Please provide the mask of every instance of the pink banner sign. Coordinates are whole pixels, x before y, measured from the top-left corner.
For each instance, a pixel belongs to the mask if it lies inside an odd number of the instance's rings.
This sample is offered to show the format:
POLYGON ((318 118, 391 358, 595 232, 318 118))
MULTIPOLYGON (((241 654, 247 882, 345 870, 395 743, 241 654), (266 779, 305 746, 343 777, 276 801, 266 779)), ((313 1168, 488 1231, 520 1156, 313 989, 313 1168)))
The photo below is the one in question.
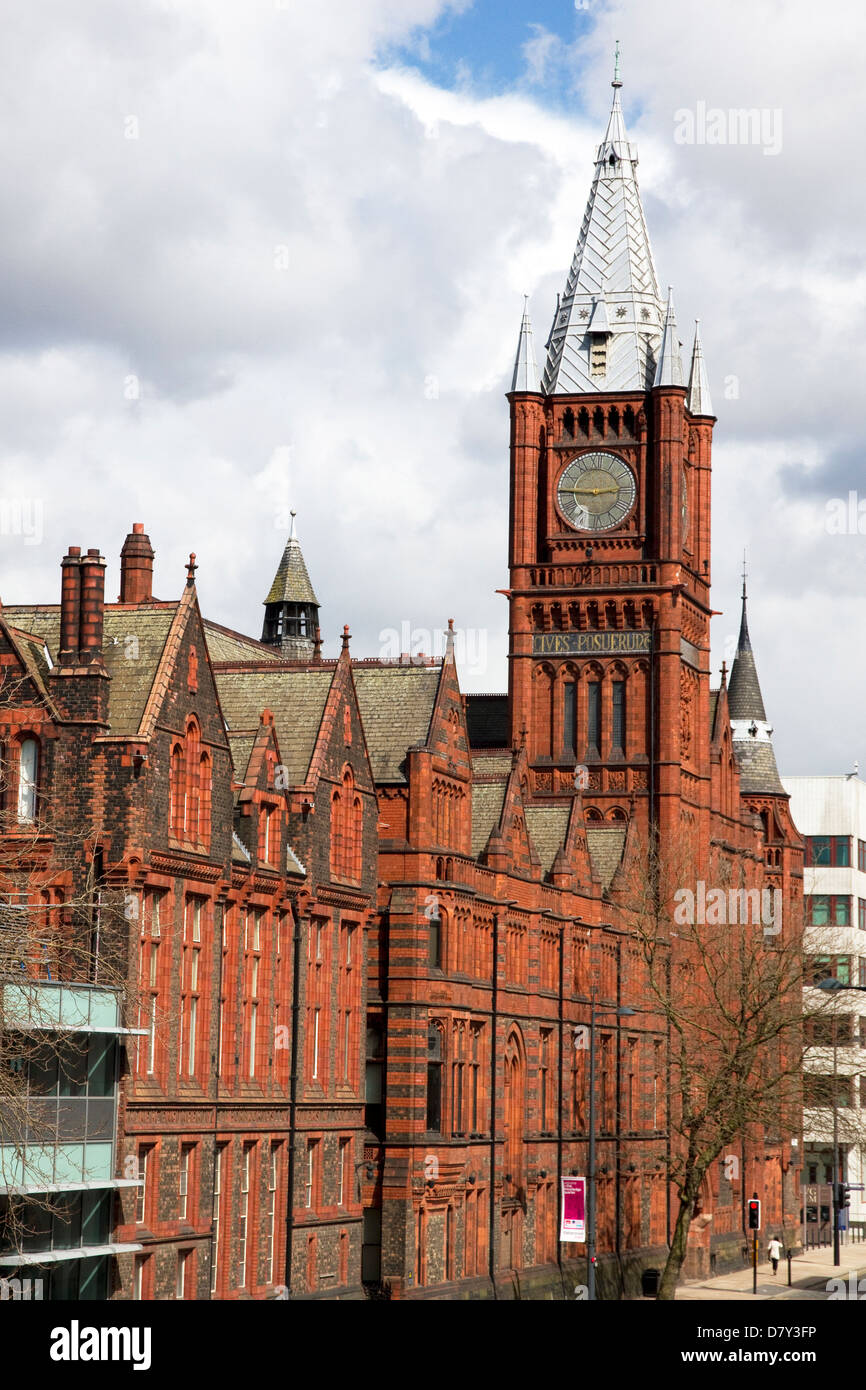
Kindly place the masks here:
POLYGON ((586 1206, 586 1177, 563 1177, 562 1182, 562 1192, 560 1241, 585 1243, 586 1238, 585 1210, 586 1206))

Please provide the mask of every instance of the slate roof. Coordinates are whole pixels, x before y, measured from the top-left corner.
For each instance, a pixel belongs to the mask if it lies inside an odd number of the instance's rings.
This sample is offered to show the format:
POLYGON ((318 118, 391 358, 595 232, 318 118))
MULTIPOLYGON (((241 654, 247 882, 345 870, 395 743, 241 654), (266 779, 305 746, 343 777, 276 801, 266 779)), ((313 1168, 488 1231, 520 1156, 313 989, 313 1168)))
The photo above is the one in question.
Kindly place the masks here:
MULTIPOLYGON (((110 733, 119 736, 133 736, 138 732, 169 632, 178 607, 178 602, 152 603, 137 605, 107 605, 105 609, 103 659, 111 680, 109 699, 110 733)), ((33 606, 12 606, 4 608, 4 615, 9 623, 31 634, 47 647, 56 664, 59 647, 60 605, 33 606)))
POLYGON ((9 627, 10 634, 27 671, 41 692, 50 700, 50 696, 45 683, 50 668, 45 652, 45 645, 41 638, 15 627, 10 622, 9 627))
POLYGON ((233 862, 245 865, 251 863, 252 856, 235 831, 232 831, 232 858, 233 862))
POLYGON ((742 616, 737 651, 731 671, 728 689, 728 700, 731 719, 752 719, 766 722, 766 716, 748 629, 745 590, 742 597, 742 616))
POLYGON ((299 786, 305 783, 328 695, 334 676, 334 667, 317 670, 289 670, 282 667, 276 669, 214 670, 220 702, 230 737, 239 733, 253 737, 259 726, 261 713, 266 707, 273 712, 277 740, 290 785, 299 786))
POLYGON ((287 842, 286 851, 286 869, 289 874, 296 874, 302 876, 306 876, 306 869, 290 845, 287 842))
POLYGON ((233 766, 234 778, 236 782, 244 782, 250 759, 256 740, 256 733, 236 733, 229 731, 227 735, 233 766))
POLYGON ((476 858, 481 854, 486 845, 492 830, 498 826, 504 804, 508 778, 504 777, 501 781, 477 784, 472 786, 472 854, 476 858))
POLYGON ((603 891, 608 888, 620 864, 626 837, 626 828, 596 827, 587 824, 586 831, 587 845, 594 869, 600 881, 603 891))
POLYGON ((441 674, 441 667, 396 666, 352 669, 374 780, 383 783, 400 783, 406 780, 404 767, 407 748, 427 742, 441 674))
POLYGON ((773 746, 768 739, 751 739, 747 737, 734 740, 733 746, 740 772, 740 782, 741 792, 749 794, 786 794, 778 772, 773 746))
POLYGON ((545 873, 549 872, 558 851, 564 844, 567 832, 571 806, 570 802, 562 806, 526 807, 525 814, 527 827, 545 873))
POLYGON ((309 577, 297 537, 291 536, 286 545, 267 598, 263 601, 267 604, 287 602, 319 605, 309 577))
POLYGON ((254 661, 266 660, 275 661, 280 660, 280 652, 272 647, 206 619, 204 625, 209 653, 213 662, 254 661))
POLYGON ((479 778, 508 776, 512 766, 512 757, 510 753, 478 753, 473 749, 472 764, 473 776, 479 778))

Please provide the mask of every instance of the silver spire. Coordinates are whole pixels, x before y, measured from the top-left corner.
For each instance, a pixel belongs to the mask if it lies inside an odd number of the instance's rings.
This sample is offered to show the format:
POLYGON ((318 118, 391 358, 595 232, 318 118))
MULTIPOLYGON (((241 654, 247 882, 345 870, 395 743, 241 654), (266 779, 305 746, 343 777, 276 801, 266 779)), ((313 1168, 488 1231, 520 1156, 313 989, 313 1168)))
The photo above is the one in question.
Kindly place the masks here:
POLYGON ((683 386, 684 382, 673 300, 672 288, 668 286, 668 298, 661 347, 659 351, 653 386, 683 386))
POLYGON ((511 392, 529 392, 536 393, 540 391, 539 374, 534 351, 533 339, 528 307, 528 296, 524 295, 524 307, 514 368, 511 388, 511 392))
POLYGON ((699 330, 699 320, 695 320, 695 332, 688 388, 687 406, 691 414, 697 416, 713 416, 713 411, 699 330))
POLYGON ((620 98, 621 85, 617 54, 613 102, 606 133, 596 153, 594 177, 572 264, 550 337, 544 379, 545 393, 580 393, 596 391, 646 390, 652 384, 661 337, 664 312, 637 182, 637 149, 627 138, 620 98), (596 327, 603 321, 601 304, 607 328, 596 327))

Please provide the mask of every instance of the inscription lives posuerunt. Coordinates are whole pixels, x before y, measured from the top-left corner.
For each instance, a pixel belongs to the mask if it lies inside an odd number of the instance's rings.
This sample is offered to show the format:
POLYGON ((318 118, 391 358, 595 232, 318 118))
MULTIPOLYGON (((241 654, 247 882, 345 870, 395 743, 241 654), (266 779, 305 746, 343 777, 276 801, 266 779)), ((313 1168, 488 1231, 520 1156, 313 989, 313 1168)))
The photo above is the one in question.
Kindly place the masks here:
POLYGON ((555 655, 604 655, 650 653, 652 633, 648 630, 636 631, 588 631, 533 634, 532 654, 536 656, 555 655))

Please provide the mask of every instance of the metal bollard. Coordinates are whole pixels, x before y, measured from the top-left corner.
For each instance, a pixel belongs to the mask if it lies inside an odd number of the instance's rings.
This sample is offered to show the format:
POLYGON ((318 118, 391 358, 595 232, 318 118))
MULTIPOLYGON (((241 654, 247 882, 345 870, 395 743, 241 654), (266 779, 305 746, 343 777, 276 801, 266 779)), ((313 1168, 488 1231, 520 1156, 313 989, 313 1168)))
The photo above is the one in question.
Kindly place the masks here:
POLYGON ((792 1251, 789 1247, 787 1251, 788 1277, 788 1287, 792 1287, 792 1251))

